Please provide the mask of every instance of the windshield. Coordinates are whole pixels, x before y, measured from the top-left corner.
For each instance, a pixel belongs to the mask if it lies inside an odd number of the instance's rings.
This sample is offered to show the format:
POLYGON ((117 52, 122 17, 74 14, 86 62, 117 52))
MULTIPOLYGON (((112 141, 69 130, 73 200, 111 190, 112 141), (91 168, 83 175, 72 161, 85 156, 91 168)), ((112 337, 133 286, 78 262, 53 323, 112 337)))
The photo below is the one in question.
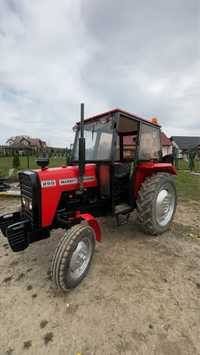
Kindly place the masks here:
MULTIPOLYGON (((86 143, 86 161, 93 161, 110 160, 111 158, 112 135, 113 132, 111 120, 105 119, 98 121, 89 123, 84 125, 84 135, 86 143)), ((75 141, 74 160, 79 160, 78 151, 79 153, 79 142, 80 130, 78 130, 75 141)))
POLYGON ((159 160, 161 151, 160 132, 158 128, 146 125, 147 124, 142 124, 141 127, 140 145, 139 152, 139 160, 145 161, 148 160, 159 160))

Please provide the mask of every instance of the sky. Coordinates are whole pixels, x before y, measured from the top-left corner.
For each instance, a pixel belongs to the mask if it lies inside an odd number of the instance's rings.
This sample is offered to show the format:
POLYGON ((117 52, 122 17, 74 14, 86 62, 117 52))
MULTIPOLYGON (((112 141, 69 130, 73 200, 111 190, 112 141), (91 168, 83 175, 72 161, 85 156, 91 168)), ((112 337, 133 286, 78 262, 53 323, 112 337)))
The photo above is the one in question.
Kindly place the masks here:
POLYGON ((69 146, 73 141, 73 125, 79 119, 80 102, 85 102, 86 117, 117 107, 134 113, 147 119, 155 116, 168 135, 200 135, 200 0, 176 0, 170 1, 148 0, 111 0, 36 0, 32 1, 22 0, 0 0, 0 144, 4 144, 10 136, 23 134, 44 139, 49 145, 61 147, 69 146))

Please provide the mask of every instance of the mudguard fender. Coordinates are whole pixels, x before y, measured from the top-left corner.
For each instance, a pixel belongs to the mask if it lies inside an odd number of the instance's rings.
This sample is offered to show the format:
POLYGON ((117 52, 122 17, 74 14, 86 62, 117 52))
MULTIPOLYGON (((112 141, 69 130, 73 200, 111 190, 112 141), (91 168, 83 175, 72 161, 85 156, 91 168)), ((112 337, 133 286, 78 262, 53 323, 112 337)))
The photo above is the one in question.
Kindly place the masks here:
POLYGON ((87 214, 80 214, 79 217, 86 221, 91 227, 91 229, 92 227, 95 233, 97 242, 98 241, 101 241, 101 230, 98 222, 97 222, 96 218, 91 215, 92 214, 85 213, 87 214))

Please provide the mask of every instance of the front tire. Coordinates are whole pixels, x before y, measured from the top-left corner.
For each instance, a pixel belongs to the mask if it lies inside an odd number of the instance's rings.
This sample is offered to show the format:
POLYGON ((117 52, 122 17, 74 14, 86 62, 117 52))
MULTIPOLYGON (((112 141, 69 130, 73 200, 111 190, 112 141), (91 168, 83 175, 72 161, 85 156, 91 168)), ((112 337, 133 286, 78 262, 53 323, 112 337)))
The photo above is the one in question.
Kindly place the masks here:
POLYGON ((162 233, 168 230, 171 223, 173 219, 176 208, 177 200, 176 188, 174 178, 174 176, 166 173, 157 173, 145 179, 139 192, 138 198, 136 202, 137 206, 138 217, 144 231, 149 234, 153 235, 157 235, 162 233))
POLYGON ((88 225, 83 224, 79 224, 74 226, 67 231, 62 239, 59 244, 55 252, 52 260, 51 271, 51 275, 57 287, 65 291, 72 288, 76 287, 82 280, 86 275, 89 269, 92 259, 94 253, 95 245, 95 234, 92 228, 88 225))

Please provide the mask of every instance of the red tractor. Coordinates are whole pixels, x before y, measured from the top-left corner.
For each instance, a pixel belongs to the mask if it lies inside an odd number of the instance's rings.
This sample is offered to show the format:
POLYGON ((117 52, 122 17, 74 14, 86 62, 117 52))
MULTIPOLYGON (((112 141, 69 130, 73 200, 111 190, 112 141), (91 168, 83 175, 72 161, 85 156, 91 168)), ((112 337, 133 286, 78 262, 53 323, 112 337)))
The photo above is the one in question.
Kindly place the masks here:
POLYGON ((53 256, 51 270, 52 277, 58 287, 64 290, 76 287, 88 272, 95 247, 95 241, 101 241, 100 227, 95 217, 110 215, 115 216, 118 224, 125 221, 131 212, 136 208, 139 220, 145 232, 155 236, 168 230, 176 209, 176 189, 174 179, 176 171, 172 164, 163 162, 162 157, 160 137, 160 126, 119 109, 115 109, 84 120, 84 105, 81 103, 81 121, 75 125, 75 140, 73 148, 71 164, 57 168, 48 168, 48 159, 39 159, 38 164, 42 167, 38 170, 31 170, 20 172, 19 177, 21 192, 21 210, 13 213, 0 216, 0 229, 7 238, 11 249, 16 252, 26 249, 32 243, 49 237, 52 229, 63 228, 64 233, 53 256))

